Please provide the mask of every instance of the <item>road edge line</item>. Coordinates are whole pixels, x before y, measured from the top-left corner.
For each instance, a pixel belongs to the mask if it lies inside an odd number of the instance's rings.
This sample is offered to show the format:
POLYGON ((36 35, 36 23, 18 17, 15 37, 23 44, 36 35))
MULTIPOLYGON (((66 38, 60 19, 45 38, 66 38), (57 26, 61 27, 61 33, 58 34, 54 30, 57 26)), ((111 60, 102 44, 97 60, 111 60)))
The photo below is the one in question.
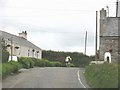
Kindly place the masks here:
POLYGON ((77 76, 78 74, 78 80, 81 85, 85 88, 87 87, 82 83, 82 82, 80 78, 80 74, 78 69, 77 76))

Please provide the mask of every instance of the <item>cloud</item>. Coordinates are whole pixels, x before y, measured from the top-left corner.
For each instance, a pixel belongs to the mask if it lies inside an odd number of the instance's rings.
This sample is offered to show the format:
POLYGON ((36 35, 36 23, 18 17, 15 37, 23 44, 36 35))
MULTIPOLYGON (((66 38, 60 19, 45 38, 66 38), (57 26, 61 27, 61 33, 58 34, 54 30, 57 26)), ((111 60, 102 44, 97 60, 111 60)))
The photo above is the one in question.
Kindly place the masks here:
MULTIPOLYGON (((87 32, 83 29, 79 30, 74 30, 70 29, 70 30, 54 28, 49 28, 36 26, 22 23, 12 20, 7 19, 2 23, 4 24, 6 28, 5 28, 7 32, 14 34, 17 34, 23 30, 26 30, 28 33, 28 40, 32 42, 38 46, 43 49, 47 49, 47 50, 51 49, 55 50, 72 51, 79 51, 84 52, 84 46, 85 32, 87 32)), ((94 33, 91 31, 89 31, 88 34, 88 39, 87 46, 88 48, 92 46, 94 46, 94 33)))
POLYGON ((115 5, 112 3, 117 1, 115 0, 110 0, 112 1, 106 0, 79 0, 1 0, 0 3, 0 10, 3 14, 0 14, 0 29, 1 29, 10 33, 18 35, 19 32, 21 32, 25 30, 28 32, 28 40, 32 42, 38 46, 43 49, 51 49, 55 50, 72 51, 80 51, 84 52, 84 46, 85 32, 88 31, 87 48, 87 54, 94 54, 95 38, 95 30, 96 20, 95 22, 96 17, 95 15, 96 10, 99 10, 107 5, 110 7, 110 16, 113 16, 115 5))

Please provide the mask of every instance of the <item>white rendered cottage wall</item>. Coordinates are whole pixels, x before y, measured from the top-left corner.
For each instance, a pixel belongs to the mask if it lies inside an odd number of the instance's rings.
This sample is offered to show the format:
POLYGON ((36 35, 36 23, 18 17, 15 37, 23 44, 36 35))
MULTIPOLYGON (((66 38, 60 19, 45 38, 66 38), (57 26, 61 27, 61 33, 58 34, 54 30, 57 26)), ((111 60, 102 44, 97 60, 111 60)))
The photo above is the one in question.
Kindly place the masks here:
POLYGON ((22 46, 20 46, 20 57, 28 57, 28 47, 22 46))
POLYGON ((29 47, 21 46, 20 49, 20 57, 30 57, 42 59, 41 58, 42 54, 41 56, 42 51, 40 49, 38 50, 39 49, 34 49, 29 47), (36 52, 39 51, 39 53, 36 52))

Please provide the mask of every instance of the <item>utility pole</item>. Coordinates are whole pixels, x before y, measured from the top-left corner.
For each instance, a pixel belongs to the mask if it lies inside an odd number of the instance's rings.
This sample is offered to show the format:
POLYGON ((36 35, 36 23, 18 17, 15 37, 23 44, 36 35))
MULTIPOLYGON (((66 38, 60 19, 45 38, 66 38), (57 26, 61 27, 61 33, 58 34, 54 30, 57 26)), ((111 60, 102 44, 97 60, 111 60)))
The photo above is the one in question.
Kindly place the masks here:
POLYGON ((97 35, 98 31, 97 28, 98 30, 98 11, 96 11, 96 37, 95 35, 96 40, 95 51, 95 57, 97 62, 97 39, 98 33, 97 35))
POLYGON ((11 48, 11 60, 12 62, 13 50, 13 45, 12 47, 13 43, 13 39, 12 41, 13 38, 12 37, 8 39, 10 41, 11 45, 10 50, 11 48))
POLYGON ((116 17, 118 17, 118 0, 117 0, 116 5, 116 17))
POLYGON ((86 56, 86 51, 87 39, 87 32, 86 30, 85 37, 85 49, 84 53, 86 56))

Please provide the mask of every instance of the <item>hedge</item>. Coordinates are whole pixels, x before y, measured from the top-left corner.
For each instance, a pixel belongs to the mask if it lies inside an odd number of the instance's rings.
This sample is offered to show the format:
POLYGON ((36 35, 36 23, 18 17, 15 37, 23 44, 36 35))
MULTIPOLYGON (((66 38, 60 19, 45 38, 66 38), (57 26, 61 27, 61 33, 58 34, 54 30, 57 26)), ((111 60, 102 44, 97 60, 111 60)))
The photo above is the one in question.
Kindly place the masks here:
POLYGON ((19 69, 22 68, 22 65, 19 63, 15 61, 9 61, 11 62, 3 63, 2 64, 2 70, 1 68, 2 71, 0 71, 1 72, 2 72, 2 78, 3 77, 4 77, 12 73, 14 73, 18 72, 19 69))
MULTIPOLYGON (((35 67, 33 66, 46 67, 61 67, 66 66, 61 63, 62 62, 56 61, 50 61, 46 59, 42 59, 30 58, 26 57, 22 57, 18 59, 18 63, 19 61, 23 66, 23 68, 28 68, 26 69, 31 68, 35 67)), ((68 65, 71 67, 72 67, 76 66, 73 64, 68 65)))
POLYGON ((12 71, 15 72, 16 72, 23 67, 22 66, 19 62, 13 61, 8 62, 12 65, 13 65, 14 70, 12 71))
POLYGON ((33 58, 32 58, 30 59, 34 62, 34 66, 37 66, 37 62, 41 59, 33 58))
POLYGON ((22 64, 23 68, 29 69, 27 68, 33 68, 34 67, 34 63, 31 58, 26 57, 22 57, 18 59, 18 63, 19 62, 22 64))
POLYGON ((62 63, 57 61, 55 62, 51 62, 52 66, 55 67, 61 67, 62 65, 62 63))
POLYGON ((40 59, 42 60, 38 60, 34 63, 36 63, 36 66, 43 67, 48 66, 49 61, 44 59, 40 59))

